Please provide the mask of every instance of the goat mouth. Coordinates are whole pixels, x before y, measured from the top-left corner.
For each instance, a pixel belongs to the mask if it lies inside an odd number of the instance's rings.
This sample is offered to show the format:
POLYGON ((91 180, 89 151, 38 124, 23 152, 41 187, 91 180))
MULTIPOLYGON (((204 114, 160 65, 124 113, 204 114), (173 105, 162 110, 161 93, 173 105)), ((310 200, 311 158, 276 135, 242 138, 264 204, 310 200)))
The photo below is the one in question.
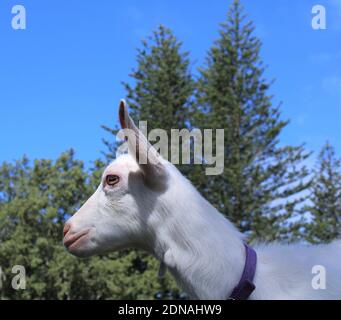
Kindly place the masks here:
POLYGON ((66 235, 65 239, 64 237, 64 245, 67 249, 71 249, 72 247, 76 247, 79 242, 86 237, 89 233, 90 229, 86 229, 88 230, 81 231, 75 234, 68 236, 66 235))

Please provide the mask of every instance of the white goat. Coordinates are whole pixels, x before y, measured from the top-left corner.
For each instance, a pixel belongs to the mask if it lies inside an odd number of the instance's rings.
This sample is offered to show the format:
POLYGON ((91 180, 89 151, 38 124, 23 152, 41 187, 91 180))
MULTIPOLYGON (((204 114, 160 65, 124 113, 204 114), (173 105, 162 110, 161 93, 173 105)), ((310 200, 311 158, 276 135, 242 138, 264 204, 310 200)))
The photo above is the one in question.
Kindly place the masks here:
MULTIPOLYGON (((137 138, 137 146, 128 141, 130 154, 120 156, 105 169, 101 182, 97 190, 75 215, 70 218, 64 229, 64 243, 70 253, 80 257, 131 247, 139 248, 148 251, 169 269, 183 289, 194 299, 227 299, 240 279, 245 263, 245 251, 242 234, 208 202, 199 193, 191 184, 171 163, 161 158, 156 151, 136 127, 129 115, 123 100, 119 112, 121 125, 137 138), (136 149, 145 152, 141 155, 149 159, 147 164, 139 164, 141 157, 136 156, 136 149)), ((249 299, 341 299, 341 242, 338 241, 328 245, 315 246, 274 244, 255 247, 258 259, 254 281, 256 288, 249 299), (327 274, 320 273, 320 277, 326 276, 326 289, 313 287, 313 280, 319 275, 314 273, 314 266, 322 266, 327 274)))

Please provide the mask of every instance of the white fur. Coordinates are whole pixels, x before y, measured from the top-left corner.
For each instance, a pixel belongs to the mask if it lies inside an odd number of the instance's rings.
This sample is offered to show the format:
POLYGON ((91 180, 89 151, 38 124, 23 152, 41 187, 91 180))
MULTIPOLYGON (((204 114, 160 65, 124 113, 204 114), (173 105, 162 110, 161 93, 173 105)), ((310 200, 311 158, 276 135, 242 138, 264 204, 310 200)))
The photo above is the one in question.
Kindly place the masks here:
MULTIPOLYGON (((73 247, 67 249, 76 256, 89 256, 98 253, 132 247, 146 250, 166 265, 183 289, 194 299, 227 299, 240 279, 245 264, 245 253, 242 234, 208 202, 204 199, 185 177, 168 161, 160 158, 160 167, 166 174, 166 185, 162 188, 153 188, 145 173, 150 171, 138 165, 134 157, 130 155, 122 155, 106 168, 102 181, 94 194, 74 216, 68 221, 66 238, 74 235, 83 230, 90 230, 89 235, 73 247), (105 186, 105 177, 109 174, 116 174, 120 176, 120 182, 114 187, 105 186)), ((250 299, 341 299, 341 242, 337 241, 329 245, 307 246, 298 244, 290 245, 279 244, 255 246, 258 257, 255 279, 256 289, 250 299), (326 289, 315 290, 312 286, 312 281, 315 276, 312 272, 313 265, 323 265, 326 269, 326 289)))
MULTIPOLYGON (((239 280, 244 266, 244 249, 241 235, 232 224, 201 196, 173 165, 166 163, 169 174, 169 182, 167 190, 161 193, 145 189, 138 173, 139 169, 132 156, 126 155, 119 158, 107 168, 106 172, 119 172, 126 177, 132 173, 129 183, 138 185, 131 193, 127 188, 111 195, 111 200, 100 187, 85 206, 69 222, 75 228, 80 230, 90 226, 95 229, 88 244, 74 253, 80 256, 128 247, 136 247, 146 250, 165 263, 179 283, 192 298, 205 299, 226 299, 239 280)), ((257 299, 341 299, 341 265, 339 258, 341 251, 341 242, 337 241, 329 245, 312 246, 298 245, 283 245, 279 244, 256 246, 258 261, 255 279, 256 289, 250 298, 257 299), (314 290, 311 284, 314 276, 311 269, 315 265, 323 265, 327 271, 327 289, 314 290)))

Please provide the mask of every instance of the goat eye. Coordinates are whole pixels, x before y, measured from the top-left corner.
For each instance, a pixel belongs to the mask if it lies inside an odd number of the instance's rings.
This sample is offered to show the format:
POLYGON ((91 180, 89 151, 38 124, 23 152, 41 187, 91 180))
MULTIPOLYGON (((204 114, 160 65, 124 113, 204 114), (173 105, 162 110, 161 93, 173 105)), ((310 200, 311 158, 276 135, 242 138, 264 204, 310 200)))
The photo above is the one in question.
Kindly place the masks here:
POLYGON ((110 186, 113 186, 119 182, 119 177, 116 175, 107 175, 106 178, 106 184, 110 186))

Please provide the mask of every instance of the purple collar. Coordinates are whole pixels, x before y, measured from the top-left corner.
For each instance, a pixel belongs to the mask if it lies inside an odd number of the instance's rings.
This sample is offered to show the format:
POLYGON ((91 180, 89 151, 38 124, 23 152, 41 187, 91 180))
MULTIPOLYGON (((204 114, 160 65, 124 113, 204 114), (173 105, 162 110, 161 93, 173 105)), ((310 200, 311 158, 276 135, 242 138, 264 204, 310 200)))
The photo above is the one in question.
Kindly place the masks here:
POLYGON ((255 274, 257 262, 257 255, 254 249, 249 246, 245 243, 244 243, 246 255, 245 266, 240 280, 238 284, 234 289, 231 294, 229 298, 231 300, 244 300, 248 299, 256 287, 253 282, 255 274))

